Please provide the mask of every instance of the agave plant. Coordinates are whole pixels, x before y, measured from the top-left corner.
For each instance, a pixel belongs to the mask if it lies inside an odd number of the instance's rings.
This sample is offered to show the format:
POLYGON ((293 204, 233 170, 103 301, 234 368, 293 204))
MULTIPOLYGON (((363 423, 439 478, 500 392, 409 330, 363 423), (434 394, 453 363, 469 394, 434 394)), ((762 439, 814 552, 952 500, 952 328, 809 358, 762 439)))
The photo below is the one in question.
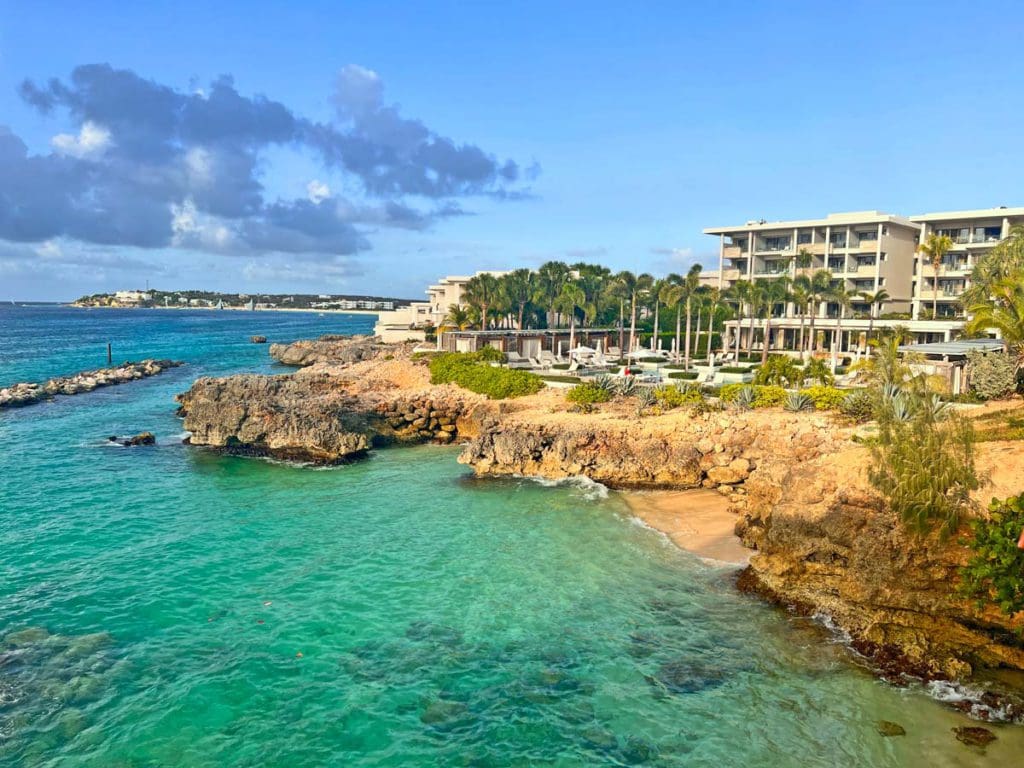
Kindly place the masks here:
POLYGON ((617 389, 614 378, 606 374, 602 374, 593 378, 592 382, 595 387, 603 391, 614 394, 617 389))
POLYGON ((737 393, 735 402, 738 407, 743 410, 748 410, 753 408, 756 397, 756 392, 753 387, 747 386, 743 386, 737 393))
POLYGON ((784 406, 785 410, 792 412, 801 412, 813 409, 814 403, 811 397, 805 393, 799 392, 788 392, 784 406))
POLYGON ((845 397, 840 407, 841 412, 846 416, 858 422, 870 420, 874 414, 874 403, 870 394, 866 391, 860 390, 851 393, 845 397))
POLYGON ((657 398, 654 390, 649 387, 639 387, 636 393, 638 408, 643 409, 653 407, 657 402, 657 398))
POLYGON ((949 403, 943 401, 938 395, 933 393, 922 398, 917 402, 917 412, 932 421, 938 421, 944 418, 948 413, 949 403))
POLYGON ((629 376, 625 376, 618 379, 615 383, 615 387, 618 394, 624 396, 629 396, 634 394, 638 387, 637 383, 634 377, 629 376))
POLYGON ((888 405, 892 419, 896 422, 906 423, 911 421, 914 417, 917 405, 912 397, 905 393, 901 393, 888 400, 888 405))

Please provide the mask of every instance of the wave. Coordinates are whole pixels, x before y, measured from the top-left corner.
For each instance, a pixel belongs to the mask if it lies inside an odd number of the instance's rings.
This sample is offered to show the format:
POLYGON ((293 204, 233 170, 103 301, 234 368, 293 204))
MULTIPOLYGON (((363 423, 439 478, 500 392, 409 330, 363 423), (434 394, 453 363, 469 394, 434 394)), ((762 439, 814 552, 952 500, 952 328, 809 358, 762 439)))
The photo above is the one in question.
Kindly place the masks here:
POLYGON ((524 479, 545 487, 566 487, 576 491, 577 495, 589 501, 595 501, 607 499, 609 495, 608 487, 585 476, 579 475, 555 479, 536 476, 518 476, 524 479))

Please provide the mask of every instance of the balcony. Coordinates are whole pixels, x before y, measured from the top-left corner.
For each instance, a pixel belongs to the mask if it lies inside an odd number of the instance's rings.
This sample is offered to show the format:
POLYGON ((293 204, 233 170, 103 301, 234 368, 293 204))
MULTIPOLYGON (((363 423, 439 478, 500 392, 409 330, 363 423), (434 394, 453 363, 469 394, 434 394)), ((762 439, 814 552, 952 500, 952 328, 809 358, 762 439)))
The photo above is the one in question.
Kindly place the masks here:
MULTIPOLYGON (((944 263, 940 266, 938 274, 940 278, 945 275, 961 273, 969 273, 971 269, 966 260, 959 260, 952 263, 944 263)), ((925 277, 931 278, 935 276, 935 271, 932 265, 927 262, 922 265, 921 275, 925 277)))
POLYGON ((859 276, 869 276, 874 277, 877 265, 874 263, 859 263, 856 268, 856 274, 859 276))
POLYGON ((722 253, 724 258, 729 259, 739 258, 744 254, 740 246, 736 245, 728 245, 723 247, 722 253))
POLYGON ((723 281, 736 281, 742 278, 745 273, 741 273, 741 270, 734 268, 727 268, 722 270, 721 274, 723 281))
POLYGON ((878 251, 879 243, 876 238, 875 240, 860 240, 857 244, 856 249, 861 252, 869 252, 874 253, 878 251))
POLYGON ((929 302, 934 300, 943 301, 956 301, 962 293, 962 290, 954 292, 941 288, 937 291, 933 290, 921 290, 918 297, 920 300, 929 302))

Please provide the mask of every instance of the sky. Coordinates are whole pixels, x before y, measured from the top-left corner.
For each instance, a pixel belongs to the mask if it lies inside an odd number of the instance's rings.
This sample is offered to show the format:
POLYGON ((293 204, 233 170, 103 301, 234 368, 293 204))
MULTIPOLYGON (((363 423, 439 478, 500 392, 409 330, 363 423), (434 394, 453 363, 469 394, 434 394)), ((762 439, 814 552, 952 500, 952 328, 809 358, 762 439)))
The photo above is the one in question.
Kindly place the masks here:
POLYGON ((0 300, 69 300, 88 293, 145 287, 253 292, 356 293, 418 298, 441 275, 581 260, 657 274, 717 263, 717 241, 701 230, 758 219, 807 219, 838 211, 875 210, 906 214, 1023 204, 1020 83, 1024 82, 1024 25, 1015 3, 733 2, 698 3, 500 2, 106 3, 0 2, 0 300))

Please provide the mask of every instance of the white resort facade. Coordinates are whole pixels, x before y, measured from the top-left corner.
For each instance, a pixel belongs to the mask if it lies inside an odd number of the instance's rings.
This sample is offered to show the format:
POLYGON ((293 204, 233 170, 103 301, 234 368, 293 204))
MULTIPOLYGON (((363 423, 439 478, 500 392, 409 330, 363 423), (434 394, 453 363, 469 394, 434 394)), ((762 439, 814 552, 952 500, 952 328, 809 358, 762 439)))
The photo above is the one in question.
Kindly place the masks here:
MULTIPOLYGON (((842 281, 846 290, 858 294, 885 291, 890 297, 876 306, 855 299, 849 311, 842 312, 838 305, 822 301, 813 317, 819 350, 829 352, 838 341, 838 352, 851 353, 865 350, 867 331, 905 326, 918 343, 950 342, 967 320, 958 299, 970 285, 970 273, 977 259, 1009 235, 1011 227, 1024 223, 1024 208, 999 208, 926 214, 904 217, 876 211, 837 213, 818 219, 767 222, 762 219, 735 226, 707 228, 704 233, 719 238, 719 270, 712 274, 718 287, 724 290, 740 280, 754 281, 828 270, 835 282, 842 281), (932 234, 948 235, 954 243, 936 275, 928 258, 917 249, 932 234), (803 251, 810 255, 809 266, 799 266, 797 256, 803 251), (937 306, 936 318, 930 318, 933 301, 937 306)), ((797 348, 801 325, 807 330, 809 313, 802 318, 793 305, 789 305, 783 315, 772 319, 769 349, 783 352, 797 348)), ((743 346, 749 343, 750 319, 748 315, 726 323, 726 333, 731 343, 739 332, 743 346)))

